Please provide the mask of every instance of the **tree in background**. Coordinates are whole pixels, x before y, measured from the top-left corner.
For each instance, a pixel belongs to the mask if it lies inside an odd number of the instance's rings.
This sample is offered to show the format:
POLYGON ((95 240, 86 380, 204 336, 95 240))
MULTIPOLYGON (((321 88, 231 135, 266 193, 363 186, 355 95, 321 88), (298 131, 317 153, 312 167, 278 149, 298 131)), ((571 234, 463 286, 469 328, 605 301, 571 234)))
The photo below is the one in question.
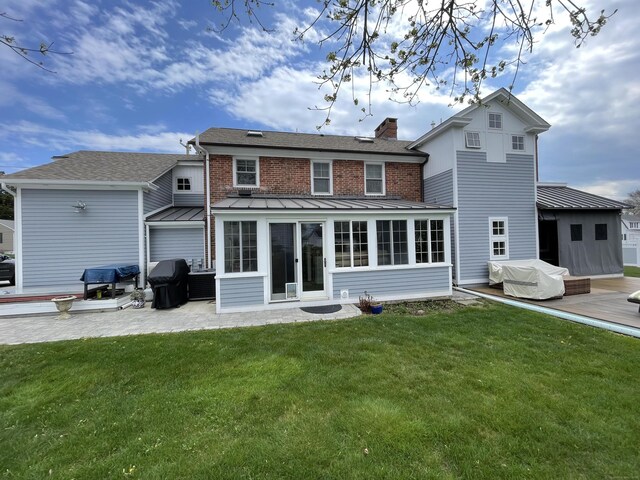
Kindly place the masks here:
POLYGON ((9 220, 14 220, 14 197, 8 193, 4 191, 0 191, 0 219, 9 220))
MULTIPOLYGON (((324 98, 327 105, 316 109, 327 111, 325 123, 330 123, 331 109, 344 87, 350 91, 353 103, 357 106, 360 102, 352 83, 357 74, 368 77, 370 95, 372 84, 386 82, 394 100, 417 104, 420 90, 427 85, 449 89, 454 102, 478 102, 483 81, 508 72, 511 76, 509 90, 513 87, 521 67, 539 39, 555 21, 556 15, 568 15, 575 46, 579 48, 589 36, 596 36, 613 13, 587 11, 582 0, 317 0, 318 9, 309 24, 297 28, 293 35, 301 41, 313 30, 319 46, 328 48, 327 67, 318 77, 318 84, 330 87, 324 98)), ((245 17, 265 30, 270 31, 264 20, 264 7, 273 7, 274 3, 263 0, 213 0, 212 4, 223 17, 219 31, 228 27, 231 21, 245 17)), ((369 105, 360 109, 364 116, 371 115, 371 103, 369 94, 369 105)))
POLYGON ((628 214, 640 215, 640 188, 628 194, 628 198, 623 201, 628 204, 634 206, 630 209, 625 210, 628 214))

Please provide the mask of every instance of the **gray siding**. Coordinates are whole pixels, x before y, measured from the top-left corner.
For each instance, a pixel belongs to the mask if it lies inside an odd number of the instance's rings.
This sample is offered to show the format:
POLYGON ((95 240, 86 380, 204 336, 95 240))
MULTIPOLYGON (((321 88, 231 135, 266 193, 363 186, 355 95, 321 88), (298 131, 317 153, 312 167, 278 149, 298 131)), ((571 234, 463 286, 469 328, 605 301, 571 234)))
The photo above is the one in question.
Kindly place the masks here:
MULTIPOLYGON (((425 203, 431 203, 449 206, 453 206, 454 202, 453 175, 452 169, 440 173, 428 178, 424 178, 423 191, 424 199, 425 203)), ((454 264, 452 272, 455 279, 455 226, 454 217, 451 218, 451 257, 454 264)))
POLYGON ((22 225, 23 287, 35 286, 68 285, 78 283, 85 268, 116 263, 139 264, 138 213, 138 191, 107 191, 22 189, 22 225), (71 206, 81 200, 88 205, 84 211, 77 214, 71 206))
POLYGON ((175 193, 173 197, 174 206, 178 207, 199 206, 197 207, 204 206, 204 194, 193 194, 175 193))
POLYGON ((175 258, 194 259, 200 259, 204 258, 204 228, 150 228, 150 261, 154 262, 162 260, 175 258))
POLYGON ((166 206, 171 206, 173 200, 172 195, 173 182, 172 171, 169 171, 157 179, 157 180, 153 183, 159 187, 157 190, 144 193, 144 212, 145 214, 149 212, 154 211, 166 206))
POLYGON ((459 281, 488 278, 487 262, 490 255, 488 217, 508 217, 509 259, 536 259, 536 228, 537 216, 535 202, 535 181, 534 160, 532 155, 507 154, 505 163, 486 162, 486 152, 477 152, 457 151, 458 187, 459 242, 460 252, 459 281))
POLYGON ((232 278, 220 279, 220 300, 222 308, 241 307, 259 305, 264 305, 264 281, 263 277, 247 277, 243 278, 232 278))
POLYGON ((350 297, 355 300, 366 292, 376 298, 380 298, 388 296, 415 295, 422 295, 427 296, 435 292, 447 291, 451 284, 448 267, 435 267, 433 268, 424 268, 389 270, 356 271, 333 274, 333 294, 334 298, 340 299, 340 290, 348 288, 350 297))

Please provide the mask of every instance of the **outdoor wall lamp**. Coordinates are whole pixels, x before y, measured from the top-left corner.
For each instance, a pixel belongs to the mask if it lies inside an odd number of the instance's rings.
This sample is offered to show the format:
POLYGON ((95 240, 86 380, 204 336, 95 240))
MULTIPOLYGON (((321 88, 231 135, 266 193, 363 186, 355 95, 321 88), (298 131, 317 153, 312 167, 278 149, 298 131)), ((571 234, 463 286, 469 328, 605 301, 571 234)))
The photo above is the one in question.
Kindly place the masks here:
POLYGON ((86 203, 81 201, 77 201, 75 205, 72 205, 72 209, 73 207, 75 211, 75 213, 80 213, 80 212, 85 210, 86 208, 86 203))

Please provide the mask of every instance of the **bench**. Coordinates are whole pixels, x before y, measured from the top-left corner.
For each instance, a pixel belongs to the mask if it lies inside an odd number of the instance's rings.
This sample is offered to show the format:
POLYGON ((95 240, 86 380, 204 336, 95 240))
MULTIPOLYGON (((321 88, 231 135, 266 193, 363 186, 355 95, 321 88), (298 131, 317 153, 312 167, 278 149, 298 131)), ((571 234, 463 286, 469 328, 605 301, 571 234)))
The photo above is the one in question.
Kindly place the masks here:
POLYGON ((563 278, 565 290, 564 296, 590 293, 591 286, 590 277, 580 277, 564 276, 563 278))

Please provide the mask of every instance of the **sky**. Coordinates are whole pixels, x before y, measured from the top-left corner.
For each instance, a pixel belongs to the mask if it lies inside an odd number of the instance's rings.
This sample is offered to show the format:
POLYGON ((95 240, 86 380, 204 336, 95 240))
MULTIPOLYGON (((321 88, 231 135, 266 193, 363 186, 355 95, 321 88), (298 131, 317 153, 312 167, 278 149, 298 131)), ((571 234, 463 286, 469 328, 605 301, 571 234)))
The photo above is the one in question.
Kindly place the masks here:
MULTIPOLYGON (((211 127, 221 127, 317 133, 327 114, 314 108, 324 106, 325 91, 317 85, 317 77, 325 67, 329 44, 317 45, 327 26, 310 31, 303 42, 294 41, 292 31, 311 22, 317 2, 279 1, 273 8, 261 7, 260 19, 273 31, 263 32, 256 22, 232 22, 222 33, 218 29, 223 19, 206 0, 109 1, 49 0, 43 8, 41 0, 4 0, 0 9, 21 22, 0 18, 0 34, 15 36, 17 42, 29 46, 54 42, 52 49, 73 54, 47 55, 45 64, 54 74, 33 66, 0 44, 0 170, 10 173, 48 162, 52 156, 82 150, 185 152, 180 143, 211 127)), ((620 200, 640 187, 640 166, 635 138, 640 130, 640 35, 640 4, 635 0, 579 0, 597 15, 600 9, 618 10, 599 34, 575 49, 567 14, 558 14, 545 35, 537 35, 535 48, 520 68, 513 93, 553 126, 539 138, 540 181, 561 183, 620 200)), ((322 133, 370 136, 385 117, 398 117, 398 138, 413 140, 466 106, 454 104, 450 89, 427 86, 419 91, 419 103, 412 105, 391 100, 388 85, 375 85, 367 98, 367 79, 355 78, 352 86, 361 104, 355 107, 349 90, 342 92, 322 133), (372 115, 364 118, 360 109, 370 98, 372 115)), ((483 96, 513 81, 509 68, 505 75, 484 83, 483 96)), ((497 55, 512 52, 512 45, 500 42, 497 55)), ((398 25, 390 25, 389 36, 398 33, 398 25)))

